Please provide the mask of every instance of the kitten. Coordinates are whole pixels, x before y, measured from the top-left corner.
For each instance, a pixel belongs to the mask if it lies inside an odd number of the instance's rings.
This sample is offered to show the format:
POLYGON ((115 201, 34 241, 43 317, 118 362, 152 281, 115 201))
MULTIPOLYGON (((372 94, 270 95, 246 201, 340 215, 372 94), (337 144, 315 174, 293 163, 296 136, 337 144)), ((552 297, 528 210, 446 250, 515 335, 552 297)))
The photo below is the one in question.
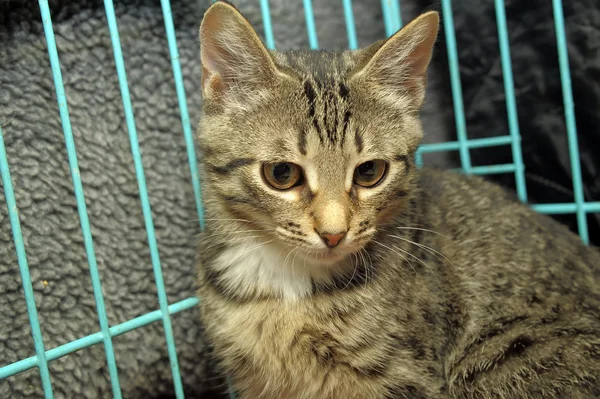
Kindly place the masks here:
POLYGON ((436 12, 425 13, 387 40, 355 52, 267 52, 250 25, 232 6, 218 1, 206 13, 200 29, 204 103, 199 138, 202 150, 206 223, 199 249, 199 290, 202 320, 222 370, 229 374, 240 398, 298 399, 303 398, 591 398, 600 396, 600 254, 552 219, 535 213, 503 190, 478 178, 414 167, 414 153, 423 135, 418 114, 423 101, 427 69, 439 26, 436 12))

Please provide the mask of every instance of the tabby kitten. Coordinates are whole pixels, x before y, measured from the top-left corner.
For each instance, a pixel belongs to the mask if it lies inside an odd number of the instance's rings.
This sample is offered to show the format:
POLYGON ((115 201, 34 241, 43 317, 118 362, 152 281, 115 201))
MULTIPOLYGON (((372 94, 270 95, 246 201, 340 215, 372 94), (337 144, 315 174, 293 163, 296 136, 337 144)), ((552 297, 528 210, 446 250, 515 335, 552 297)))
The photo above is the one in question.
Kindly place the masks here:
POLYGON ((414 167, 414 153, 423 135, 418 114, 423 101, 427 70, 438 29, 438 15, 434 11, 422 15, 392 37, 362 50, 342 52, 268 52, 247 21, 230 5, 218 1, 206 13, 200 29, 204 103, 199 138, 202 149, 206 223, 199 250, 199 291, 203 324, 222 370, 229 374, 240 398, 290 399, 415 398, 600 398, 600 253, 586 246, 563 226, 517 202, 503 190, 478 178, 414 167))

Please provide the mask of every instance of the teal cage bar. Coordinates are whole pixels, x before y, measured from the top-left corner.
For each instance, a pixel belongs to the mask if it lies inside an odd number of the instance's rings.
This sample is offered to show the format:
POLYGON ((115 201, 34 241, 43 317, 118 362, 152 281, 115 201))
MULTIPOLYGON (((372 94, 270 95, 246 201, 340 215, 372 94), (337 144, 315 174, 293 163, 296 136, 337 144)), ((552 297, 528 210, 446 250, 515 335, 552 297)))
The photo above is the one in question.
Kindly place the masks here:
MULTIPOLYGON (((2 132, 0 126, 0 171, 33 338, 35 355, 0 368, 0 380, 37 367, 41 377, 45 399, 53 398, 52 383, 47 363, 92 345, 103 344, 114 398, 122 398, 116 360, 112 341, 115 337, 157 321, 163 324, 176 397, 180 399, 184 397, 170 315, 197 306, 200 299, 193 297, 168 305, 143 168, 117 23, 112 0, 104 0, 106 13, 138 185, 160 308, 112 327, 107 318, 84 195, 83 184, 80 177, 76 150, 70 123, 67 97, 63 85, 61 68, 53 30, 48 0, 38 0, 43 24, 71 173, 99 322, 98 332, 50 349, 45 346, 40 327, 27 260, 2 132)), ((509 127, 509 135, 480 139, 469 139, 466 129, 451 0, 441 0, 457 135, 457 141, 422 145, 417 154, 417 164, 422 165, 423 154, 447 151, 459 151, 461 170, 466 173, 486 175, 500 173, 514 173, 519 200, 527 203, 527 194, 514 89, 504 1, 494 0, 509 127), (470 158, 470 149, 510 145, 514 161, 509 164, 481 166, 472 166, 470 158)), ((536 211, 549 214, 576 214, 581 239, 588 243, 587 213, 600 212, 600 202, 585 202, 584 198, 563 14, 562 0, 552 0, 571 166, 575 201, 571 203, 541 204, 532 205, 536 211)), ((169 0, 161 0, 164 20, 181 118, 193 188, 201 229, 204 225, 201 190, 197 167, 192 128, 189 117, 173 22, 169 0)), ((389 36, 402 27, 400 0, 381 0, 385 33, 389 36)), ((351 0, 340 0, 340 8, 345 18, 349 49, 356 49, 358 45, 351 0)), ((313 50, 319 47, 311 0, 298 0, 304 9, 309 45, 313 50)), ((261 10, 267 47, 274 50, 275 44, 268 0, 258 0, 261 10)))

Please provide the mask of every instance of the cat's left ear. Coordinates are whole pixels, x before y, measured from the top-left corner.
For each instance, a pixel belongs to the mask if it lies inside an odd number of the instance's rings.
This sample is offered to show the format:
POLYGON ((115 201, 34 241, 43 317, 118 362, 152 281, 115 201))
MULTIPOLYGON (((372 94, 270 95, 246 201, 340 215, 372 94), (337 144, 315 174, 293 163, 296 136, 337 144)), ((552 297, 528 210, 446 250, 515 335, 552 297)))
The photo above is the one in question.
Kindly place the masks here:
POLYGON ((374 46, 372 50, 365 53, 370 59, 360 64, 365 65, 353 77, 366 80, 366 83, 380 91, 383 97, 399 104, 406 104, 407 100, 415 108, 420 108, 424 99, 427 69, 431 59, 433 49, 437 36, 439 24, 438 12, 432 11, 423 14, 404 27, 381 44, 374 46))

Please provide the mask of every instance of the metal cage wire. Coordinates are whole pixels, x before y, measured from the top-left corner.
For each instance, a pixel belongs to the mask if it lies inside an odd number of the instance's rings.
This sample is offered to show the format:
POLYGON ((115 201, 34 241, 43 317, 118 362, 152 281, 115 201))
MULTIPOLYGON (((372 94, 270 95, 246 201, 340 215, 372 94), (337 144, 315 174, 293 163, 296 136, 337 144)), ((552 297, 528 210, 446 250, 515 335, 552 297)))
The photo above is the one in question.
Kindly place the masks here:
MULTIPOLYGON (((167 300, 136 129, 116 18, 112 0, 104 0, 105 7, 138 186, 158 296, 159 309, 119 324, 111 326, 106 313, 94 248, 79 169, 58 53, 55 41, 48 0, 38 0, 45 34, 65 141, 99 322, 99 331, 51 349, 45 347, 40 327, 27 260, 2 132, 0 126, 0 170, 33 339, 35 355, 0 368, 0 380, 35 367, 39 369, 45 399, 53 399, 52 382, 47 363, 92 345, 103 344, 114 398, 122 397, 112 338, 160 320, 163 324, 176 398, 183 399, 184 395, 170 315, 197 306, 199 298, 192 297, 169 305, 167 300)), ((528 202, 515 97, 504 1, 494 0, 509 127, 509 135, 472 140, 468 139, 464 111, 451 0, 441 0, 450 72, 451 86, 457 135, 457 141, 422 145, 418 151, 416 161, 422 166, 422 154, 455 150, 459 152, 462 172, 483 175, 502 173, 514 173, 518 196, 522 202, 528 202), (510 145, 514 161, 509 164, 481 166, 472 166, 469 149, 510 145)), ((532 205, 536 211, 549 214, 576 213, 579 235, 584 242, 589 242, 586 213, 600 212, 600 202, 585 202, 584 198, 563 14, 562 0, 552 0, 571 167, 575 201, 571 203, 532 205)), ((204 225, 201 191, 197 168, 193 134, 189 117, 173 22, 169 0, 161 0, 162 9, 193 188, 201 229, 204 225)), ((390 36, 402 26, 400 0, 381 0, 386 34, 390 36)), ((346 26, 349 49, 357 49, 357 37, 352 9, 352 0, 341 0, 346 26)), ((319 49, 311 0, 303 0, 303 4, 310 48, 319 49)), ((258 0, 260 4, 267 48, 274 49, 275 45, 268 0, 258 0)))

